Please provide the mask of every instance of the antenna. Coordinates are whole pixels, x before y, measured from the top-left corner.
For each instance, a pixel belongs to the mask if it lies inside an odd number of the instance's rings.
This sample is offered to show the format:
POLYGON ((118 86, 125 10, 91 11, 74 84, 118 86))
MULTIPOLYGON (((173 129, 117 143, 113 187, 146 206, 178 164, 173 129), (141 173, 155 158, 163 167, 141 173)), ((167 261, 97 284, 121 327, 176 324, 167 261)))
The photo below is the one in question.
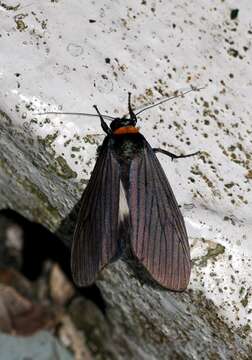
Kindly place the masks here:
POLYGON ((138 115, 144 111, 151 108, 155 107, 171 100, 179 97, 183 97, 184 95, 193 91, 198 91, 205 88, 207 86, 205 86, 198 88, 194 88, 192 87, 191 89, 184 92, 180 94, 177 94, 175 95, 162 100, 154 104, 148 106, 141 110, 136 113, 136 115, 138 115))
MULTIPOLYGON (((176 98, 181 97, 193 91, 198 91, 203 89, 207 87, 205 86, 197 88, 192 87, 188 90, 179 94, 166 98, 154 104, 148 106, 142 109, 135 114, 136 115, 138 115, 144 111, 162 104, 176 98)), ((51 111, 53 112, 46 112, 36 113, 33 115, 45 115, 49 114, 66 115, 89 116, 92 117, 99 117, 99 115, 97 114, 86 113, 80 112, 55 112, 51 111)), ((101 116, 107 120, 108 120, 112 121, 116 119, 116 117, 108 116, 110 115, 101 114, 101 116)))
MULTIPOLYGON (((67 115, 75 115, 96 117, 100 117, 99 116, 98 114, 85 113, 79 112, 42 112, 40 113, 36 113, 33 115, 45 115, 50 114, 67 115)), ((108 115, 103 115, 102 113, 102 116, 108 120, 112 120, 111 121, 115 119, 116 118, 108 115)))

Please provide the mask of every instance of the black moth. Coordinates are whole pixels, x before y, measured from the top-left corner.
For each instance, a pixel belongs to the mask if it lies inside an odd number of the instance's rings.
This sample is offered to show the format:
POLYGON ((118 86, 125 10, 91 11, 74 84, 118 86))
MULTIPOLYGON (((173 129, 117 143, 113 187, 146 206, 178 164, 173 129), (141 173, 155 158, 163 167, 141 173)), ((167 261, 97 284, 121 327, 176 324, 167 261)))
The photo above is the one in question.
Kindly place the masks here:
POLYGON ((71 258, 71 267, 75 283, 80 286, 88 286, 94 282, 99 271, 123 253, 123 245, 120 240, 119 228, 124 216, 128 216, 130 232, 130 248, 133 255, 144 267, 155 281, 164 287, 172 290, 181 291, 187 287, 190 277, 191 267, 190 252, 186 230, 183 218, 172 190, 164 172, 155 154, 159 151, 173 158, 184 158, 195 154, 177 156, 167 151, 160 149, 152 149, 148 142, 136 127, 137 119, 131 105, 129 92, 128 105, 130 118, 115 118, 109 128, 96 106, 94 106, 100 118, 102 128, 107 135, 104 140, 89 182, 82 196, 80 209, 74 234, 71 258))

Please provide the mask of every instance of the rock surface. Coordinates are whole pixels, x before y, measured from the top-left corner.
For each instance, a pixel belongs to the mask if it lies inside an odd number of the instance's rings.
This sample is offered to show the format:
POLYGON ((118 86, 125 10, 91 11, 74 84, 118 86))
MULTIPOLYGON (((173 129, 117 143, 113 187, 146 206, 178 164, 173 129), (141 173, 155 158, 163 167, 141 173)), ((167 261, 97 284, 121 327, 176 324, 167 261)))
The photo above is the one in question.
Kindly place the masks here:
MULTIPOLYGON (((53 232, 64 235, 64 241, 70 243, 75 216, 72 211, 82 192, 93 168, 97 146, 103 138, 98 119, 58 115, 38 116, 39 111, 78 111, 93 112, 92 106, 95 102, 103 112, 115 116, 127 112, 127 92, 132 91, 135 107, 141 107, 178 89, 207 85, 201 92, 192 93, 144 113, 139 122, 142 132, 154 147, 160 146, 175 153, 201 151, 200 157, 173 162, 163 156, 159 157, 177 197, 185 218, 191 244, 194 267, 189 290, 183 294, 175 294, 156 288, 151 288, 133 275, 125 263, 119 262, 105 270, 97 283, 107 304, 106 329, 108 336, 96 336, 97 358, 108 351, 116 359, 230 359, 238 354, 240 359, 249 359, 250 353, 252 308, 251 275, 251 257, 252 253, 251 184, 252 179, 251 140, 252 127, 250 118, 252 77, 251 62, 252 28, 250 18, 252 7, 251 1, 245 0, 240 3, 229 1, 146 1, 88 2, 88 6, 77 0, 71 1, 31 2, 23 0, 19 2, 0 2, 1 19, 0 34, 0 200, 1 208, 12 208, 27 218, 44 225, 53 232)), ((98 333, 104 329, 104 323, 97 321, 96 328, 98 333)), ((90 333, 90 344, 95 343, 90 333)))
POLYGON ((29 359, 44 360, 54 359, 67 360, 74 360, 70 353, 65 350, 54 338, 51 334, 44 331, 30 337, 15 337, 8 335, 0 334, 0 340, 1 348, 0 359, 3 360, 29 359))

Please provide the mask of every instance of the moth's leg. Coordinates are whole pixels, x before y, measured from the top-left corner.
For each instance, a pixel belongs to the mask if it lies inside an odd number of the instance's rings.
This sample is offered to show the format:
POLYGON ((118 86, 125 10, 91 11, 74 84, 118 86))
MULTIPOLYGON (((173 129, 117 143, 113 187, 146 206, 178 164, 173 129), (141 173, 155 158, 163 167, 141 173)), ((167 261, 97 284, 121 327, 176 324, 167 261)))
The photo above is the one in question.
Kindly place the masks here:
POLYGON ((128 96, 128 106, 129 114, 132 121, 133 119, 133 125, 135 126, 137 122, 137 118, 131 106, 131 94, 129 91, 128 96))
POLYGON ((96 105, 92 106, 94 107, 98 114, 100 118, 101 122, 101 126, 105 133, 107 134, 111 134, 111 129, 109 127, 106 123, 104 119, 98 109, 96 105))
POLYGON ((177 155, 170 152, 166 150, 159 148, 154 148, 152 149, 155 153, 159 152, 164 154, 170 157, 171 157, 172 160, 180 158, 184 158, 194 156, 200 153, 200 151, 195 152, 195 153, 184 155, 177 155))

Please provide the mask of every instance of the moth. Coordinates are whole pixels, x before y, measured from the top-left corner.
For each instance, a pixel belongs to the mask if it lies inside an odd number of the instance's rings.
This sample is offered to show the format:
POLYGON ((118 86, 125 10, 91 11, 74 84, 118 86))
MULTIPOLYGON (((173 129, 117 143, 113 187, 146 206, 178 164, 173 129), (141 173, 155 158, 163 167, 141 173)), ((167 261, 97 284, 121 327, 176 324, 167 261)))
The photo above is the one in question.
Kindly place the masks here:
POLYGON ((106 136, 101 146, 97 160, 88 184, 84 191, 74 233, 71 255, 71 266, 74 282, 80 286, 88 286, 95 281, 98 273, 108 264, 122 255, 125 247, 120 236, 120 225, 126 215, 128 220, 130 237, 128 245, 134 257, 147 271, 151 277, 162 286, 168 289, 179 291, 186 289, 190 278, 191 264, 189 243, 184 220, 173 192, 156 154, 160 152, 172 158, 184 158, 198 154, 176 155, 162 149, 152 148, 136 126, 137 122, 137 116, 141 111, 135 114, 131 105, 131 93, 128 97, 128 105, 129 115, 121 118, 114 118, 109 127, 96 105, 94 106, 100 119, 101 126, 106 136))

